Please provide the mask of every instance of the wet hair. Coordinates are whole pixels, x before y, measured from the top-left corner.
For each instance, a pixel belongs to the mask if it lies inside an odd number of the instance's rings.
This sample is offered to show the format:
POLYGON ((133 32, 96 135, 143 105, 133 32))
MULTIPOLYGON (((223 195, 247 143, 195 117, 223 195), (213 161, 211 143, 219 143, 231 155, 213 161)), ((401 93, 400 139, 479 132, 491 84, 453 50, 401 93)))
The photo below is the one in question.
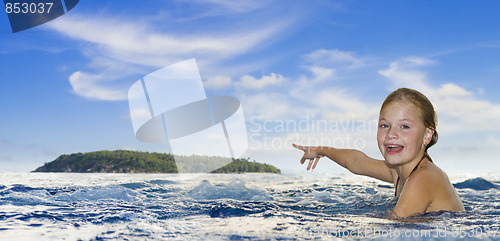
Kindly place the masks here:
POLYGON ((427 151, 430 147, 437 143, 438 139, 438 134, 436 129, 438 120, 437 115, 432 104, 427 97, 420 92, 416 90, 407 88, 399 88, 388 95, 384 101, 381 107, 381 111, 388 105, 393 102, 398 101, 402 101, 408 103, 410 103, 417 109, 425 127, 435 130, 430 142, 426 145, 425 150, 425 155, 431 162, 432 160, 427 151))

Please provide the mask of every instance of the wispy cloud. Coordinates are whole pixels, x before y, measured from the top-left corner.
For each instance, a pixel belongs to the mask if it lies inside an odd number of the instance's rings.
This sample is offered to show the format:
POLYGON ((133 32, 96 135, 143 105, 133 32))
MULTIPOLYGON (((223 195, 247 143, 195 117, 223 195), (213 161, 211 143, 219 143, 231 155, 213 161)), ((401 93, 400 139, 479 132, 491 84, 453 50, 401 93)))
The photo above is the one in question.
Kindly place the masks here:
POLYGON ((283 93, 274 92, 272 93, 258 93, 251 95, 244 95, 240 96, 240 99, 247 118, 256 118, 265 121, 272 120, 296 118, 296 112, 291 108, 293 101, 287 95, 283 93))
POLYGON ((247 51, 277 33, 284 23, 277 23, 261 28, 248 29, 244 32, 233 32, 203 35, 199 34, 176 34, 175 31, 169 32, 161 32, 154 30, 150 24, 138 21, 134 22, 114 17, 80 16, 73 15, 60 21, 54 21, 50 28, 72 38, 92 44, 91 48, 98 48, 93 54, 104 55, 115 60, 134 64, 157 67, 162 67, 166 64, 191 56, 203 56, 209 62, 243 53, 247 51))
POLYGON ((391 85, 388 86, 389 90, 393 90, 396 88, 404 86, 407 87, 417 89, 422 92, 432 92, 430 88, 427 83, 427 77, 424 71, 420 68, 431 65, 435 62, 427 58, 415 57, 409 57, 399 60, 391 62, 389 68, 377 72, 391 81, 391 85))
POLYGON ((245 88, 252 89, 262 89, 268 86, 273 85, 278 85, 284 82, 285 78, 281 75, 273 73, 269 74, 271 75, 263 76, 259 79, 257 79, 249 75, 242 76, 240 81, 239 84, 240 85, 245 88))
POLYGON ((216 76, 214 77, 210 77, 205 81, 203 83, 204 87, 208 89, 213 89, 217 90, 222 89, 226 89, 230 87, 232 83, 232 81, 231 77, 227 76, 216 76))
MULTIPOLYGON (((196 57, 200 65, 210 65, 225 59, 229 59, 248 52, 255 48, 271 42, 272 38, 288 27, 292 21, 288 19, 276 19, 270 24, 249 26, 246 23, 244 28, 228 27, 218 31, 208 32, 201 29, 192 33, 187 33, 179 27, 165 30, 157 28, 154 21, 142 19, 133 21, 115 16, 85 15, 78 15, 74 14, 51 22, 47 27, 63 35, 82 42, 82 53, 91 60, 87 66, 90 70, 76 70, 71 83, 76 94, 89 98, 104 100, 121 100, 126 93, 116 93, 124 90, 116 90, 113 81, 117 81, 114 70, 109 70, 108 65, 121 65, 126 72, 128 68, 142 69, 140 67, 159 68, 189 58, 196 57)), ((222 5, 235 11, 243 11, 248 8, 253 9, 266 4, 253 4, 249 2, 236 4, 225 1, 211 1, 217 5, 222 5)), ((237 21, 232 25, 237 26, 237 21)))
POLYGON ((356 69, 362 69, 366 66, 359 57, 354 57, 355 53, 334 49, 336 50, 318 50, 304 56, 304 61, 300 66, 305 72, 297 76, 286 76, 286 84, 280 84, 279 88, 263 87, 258 93, 248 92, 240 97, 250 127, 251 150, 258 152, 275 152, 288 153, 292 148, 290 143, 298 143, 306 145, 326 145, 341 148, 357 148, 375 156, 378 154, 375 136, 376 122, 380 103, 374 103, 361 96, 356 95, 351 86, 342 83, 342 76, 336 76, 337 71, 345 72, 346 75, 354 73, 356 69))
POLYGON ((250 12, 261 8, 269 4, 272 0, 242 0, 238 1, 228 0, 189 0, 183 2, 190 2, 199 4, 203 4, 207 6, 211 6, 211 7, 205 14, 206 16, 218 14, 227 14, 228 12, 237 13, 241 13, 250 12))
POLYGON ((304 67, 308 70, 313 74, 314 78, 313 80, 306 78, 303 79, 303 82, 320 82, 334 78, 336 73, 336 70, 332 68, 328 68, 317 66, 306 66, 308 67, 304 67))
POLYGON ((327 67, 340 68, 348 68, 352 69, 359 68, 364 66, 367 59, 360 58, 355 56, 355 53, 347 51, 342 51, 338 49, 320 49, 304 56, 306 62, 314 65, 315 66, 327 67))
POLYGON ((245 75, 241 77, 239 81, 232 81, 231 77, 227 76, 221 76, 209 77, 204 83, 204 87, 208 89, 219 90, 226 89, 232 86, 238 88, 243 91, 246 90, 259 90, 264 89, 270 86, 278 86, 284 83, 287 80, 281 75, 273 73, 268 75, 264 75, 259 79, 258 79, 250 75, 245 75))
POLYGON ((336 82, 339 77, 335 75, 336 71, 340 68, 350 68, 352 72, 355 68, 363 68, 365 65, 362 58, 355 57, 354 53, 336 49, 332 50, 321 49, 305 55, 303 68, 307 72, 298 76, 285 78, 278 74, 273 73, 260 79, 256 79, 250 76, 245 76, 241 79, 259 87, 262 91, 253 95, 246 93, 243 99, 245 106, 250 105, 251 109, 245 107, 245 111, 251 116, 258 116, 261 120, 272 119, 276 119, 299 120, 308 116, 315 116, 316 118, 331 119, 346 121, 354 119, 370 120, 377 117, 379 106, 351 93, 351 89, 340 83, 336 82), (278 90, 265 88, 271 85, 263 83, 281 83, 286 79, 286 84, 281 84, 278 90), (267 94, 262 94, 263 90, 267 94))
POLYGON ((126 93, 126 89, 114 89, 109 87, 105 87, 101 84, 106 81, 105 77, 101 75, 95 75, 77 71, 72 74, 69 78, 69 80, 75 94, 91 99, 108 100, 112 101, 115 100, 125 100, 127 97, 126 93))

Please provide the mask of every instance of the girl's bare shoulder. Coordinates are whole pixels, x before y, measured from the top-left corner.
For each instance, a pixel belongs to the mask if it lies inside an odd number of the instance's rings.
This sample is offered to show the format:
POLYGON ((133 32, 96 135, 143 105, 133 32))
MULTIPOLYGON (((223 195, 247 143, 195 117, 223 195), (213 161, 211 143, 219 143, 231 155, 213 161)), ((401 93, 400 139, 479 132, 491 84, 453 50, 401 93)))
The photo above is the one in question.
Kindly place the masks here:
POLYGON ((445 188, 450 185, 451 185, 448 177, 445 172, 433 163, 428 161, 425 165, 421 165, 412 175, 407 184, 416 188, 424 188, 431 192, 436 191, 440 189, 445 188))

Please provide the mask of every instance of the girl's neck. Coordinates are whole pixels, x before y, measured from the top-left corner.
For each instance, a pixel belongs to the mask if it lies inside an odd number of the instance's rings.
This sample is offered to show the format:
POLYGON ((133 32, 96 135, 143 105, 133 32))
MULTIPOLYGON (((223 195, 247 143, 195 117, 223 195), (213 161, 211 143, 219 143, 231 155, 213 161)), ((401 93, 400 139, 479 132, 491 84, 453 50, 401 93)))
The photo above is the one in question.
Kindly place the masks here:
MULTIPOLYGON (((395 196, 398 196, 398 192, 399 190, 399 194, 403 188, 410 177, 418 168, 424 159, 426 159, 426 156, 428 156, 424 154, 421 159, 420 159, 416 165, 414 165, 410 172, 406 175, 405 174, 405 170, 406 172, 407 168, 401 168, 398 170, 397 168, 396 170, 398 173, 398 177, 395 186, 395 196)), ((413 161, 409 163, 411 164, 415 162, 413 161)))
POLYGON ((395 169, 398 175, 400 180, 403 182, 405 182, 408 178, 413 169, 417 166, 418 163, 422 161, 422 162, 426 161, 422 159, 427 159, 425 156, 425 152, 423 152, 419 154, 411 161, 402 165, 399 165, 395 167, 395 169))

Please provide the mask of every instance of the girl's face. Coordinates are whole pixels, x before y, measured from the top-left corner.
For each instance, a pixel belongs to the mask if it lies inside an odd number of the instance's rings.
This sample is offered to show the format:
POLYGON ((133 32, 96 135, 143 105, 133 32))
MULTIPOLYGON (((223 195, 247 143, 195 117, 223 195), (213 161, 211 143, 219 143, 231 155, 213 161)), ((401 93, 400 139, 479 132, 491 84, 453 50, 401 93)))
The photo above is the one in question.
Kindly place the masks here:
POLYGON ((425 144, 430 142, 434 130, 425 127, 417 109, 410 104, 402 101, 396 101, 389 104, 380 112, 378 132, 377 133, 377 139, 379 148, 386 161, 387 162, 392 165, 403 165, 416 159, 420 159, 423 155, 425 150, 425 144))

